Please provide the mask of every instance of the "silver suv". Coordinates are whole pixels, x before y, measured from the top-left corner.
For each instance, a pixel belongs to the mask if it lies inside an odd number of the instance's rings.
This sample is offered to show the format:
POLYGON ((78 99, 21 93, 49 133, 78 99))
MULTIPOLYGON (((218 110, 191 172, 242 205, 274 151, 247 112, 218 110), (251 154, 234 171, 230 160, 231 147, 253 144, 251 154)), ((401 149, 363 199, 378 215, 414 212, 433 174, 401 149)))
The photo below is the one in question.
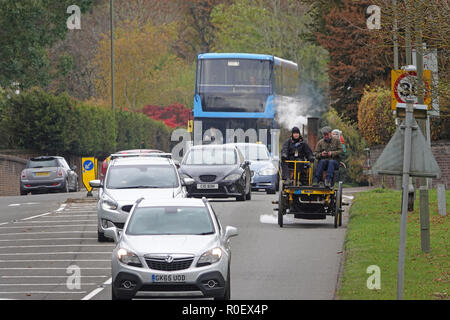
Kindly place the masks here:
POLYGON ((122 229, 134 203, 141 197, 148 199, 175 198, 186 198, 185 181, 180 179, 177 169, 174 163, 171 159, 156 157, 129 157, 123 158, 118 158, 111 161, 108 168, 104 181, 96 180, 90 181, 90 185, 95 188, 100 188, 99 193, 99 199, 97 207, 98 213, 98 242, 105 242, 109 240, 104 234, 105 229, 112 226, 122 229))
POLYGON ((106 229, 105 234, 113 238, 118 243, 112 254, 112 300, 118 300, 149 296, 158 297, 212 297, 219 300, 229 300, 231 294, 230 265, 231 259, 230 238, 237 235, 237 228, 227 226, 224 230, 208 201, 204 199, 177 199, 154 201, 140 200, 135 204, 122 233, 114 227, 106 229))

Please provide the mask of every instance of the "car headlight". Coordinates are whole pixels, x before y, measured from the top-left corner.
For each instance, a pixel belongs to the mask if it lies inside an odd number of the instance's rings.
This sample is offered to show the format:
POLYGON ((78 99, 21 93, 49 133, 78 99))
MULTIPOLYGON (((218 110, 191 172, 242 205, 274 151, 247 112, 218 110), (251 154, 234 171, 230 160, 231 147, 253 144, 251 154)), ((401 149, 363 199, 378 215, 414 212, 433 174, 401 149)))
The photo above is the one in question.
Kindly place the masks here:
POLYGON ((241 175, 239 174, 232 174, 228 175, 228 176, 224 178, 224 181, 233 181, 237 180, 241 178, 241 175))
POLYGON ((101 205, 104 210, 117 210, 118 208, 118 203, 110 197, 105 193, 104 193, 102 198, 102 202, 101 205))
POLYGON ((221 248, 214 248, 202 254, 202 255, 197 263, 197 267, 200 267, 210 265, 214 263, 218 262, 223 254, 223 252, 221 248))
POLYGON ((276 174, 277 172, 276 168, 272 167, 267 167, 269 168, 264 168, 259 171, 259 175, 263 176, 267 176, 276 174))
POLYGON ((124 264, 136 267, 142 267, 142 265, 139 258, 138 258, 136 254, 123 248, 120 248, 117 252, 117 256, 120 262, 122 262, 124 264))

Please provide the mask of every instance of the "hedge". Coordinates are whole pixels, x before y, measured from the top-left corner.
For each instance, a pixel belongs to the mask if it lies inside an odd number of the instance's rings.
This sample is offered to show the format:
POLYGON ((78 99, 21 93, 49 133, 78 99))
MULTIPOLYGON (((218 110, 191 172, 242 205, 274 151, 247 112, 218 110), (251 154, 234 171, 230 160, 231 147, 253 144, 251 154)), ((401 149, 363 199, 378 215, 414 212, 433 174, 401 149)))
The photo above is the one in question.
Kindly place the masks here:
POLYGON ((5 94, 0 91, 0 123, 1 147, 31 149, 53 153, 61 153, 81 156, 85 155, 103 157, 118 150, 138 148, 153 148, 168 151, 170 144, 170 130, 163 123, 149 118, 143 114, 125 111, 114 111, 86 104, 72 98, 66 94, 54 95, 39 88, 33 88, 18 95, 12 94, 10 98, 4 99, 5 94))

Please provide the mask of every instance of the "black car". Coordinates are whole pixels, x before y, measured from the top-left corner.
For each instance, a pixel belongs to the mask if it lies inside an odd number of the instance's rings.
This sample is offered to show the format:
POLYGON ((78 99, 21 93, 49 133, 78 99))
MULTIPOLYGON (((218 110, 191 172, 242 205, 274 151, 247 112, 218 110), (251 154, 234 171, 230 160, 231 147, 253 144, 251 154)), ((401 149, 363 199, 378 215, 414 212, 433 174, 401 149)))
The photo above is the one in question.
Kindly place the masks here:
POLYGON ((189 197, 202 197, 219 198, 236 197, 237 201, 251 200, 251 175, 249 167, 249 162, 245 160, 242 154, 235 145, 224 145, 209 145, 195 146, 191 147, 184 157, 179 170, 181 177, 185 179, 193 179, 194 183, 186 185, 187 191, 189 197))

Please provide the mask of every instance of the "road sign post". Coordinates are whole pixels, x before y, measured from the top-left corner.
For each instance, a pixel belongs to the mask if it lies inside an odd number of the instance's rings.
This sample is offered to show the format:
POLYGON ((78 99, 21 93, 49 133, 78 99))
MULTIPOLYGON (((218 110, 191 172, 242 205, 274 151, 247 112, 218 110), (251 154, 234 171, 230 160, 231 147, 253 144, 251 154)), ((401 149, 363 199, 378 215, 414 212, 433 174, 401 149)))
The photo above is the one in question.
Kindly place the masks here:
POLYGON ((403 168, 402 189, 402 208, 401 213, 400 236, 398 263, 397 292, 397 300, 403 300, 404 273, 405 256, 406 238, 406 233, 408 209, 409 175, 411 160, 411 142, 413 118, 413 100, 407 100, 405 123, 404 148, 403 168))

